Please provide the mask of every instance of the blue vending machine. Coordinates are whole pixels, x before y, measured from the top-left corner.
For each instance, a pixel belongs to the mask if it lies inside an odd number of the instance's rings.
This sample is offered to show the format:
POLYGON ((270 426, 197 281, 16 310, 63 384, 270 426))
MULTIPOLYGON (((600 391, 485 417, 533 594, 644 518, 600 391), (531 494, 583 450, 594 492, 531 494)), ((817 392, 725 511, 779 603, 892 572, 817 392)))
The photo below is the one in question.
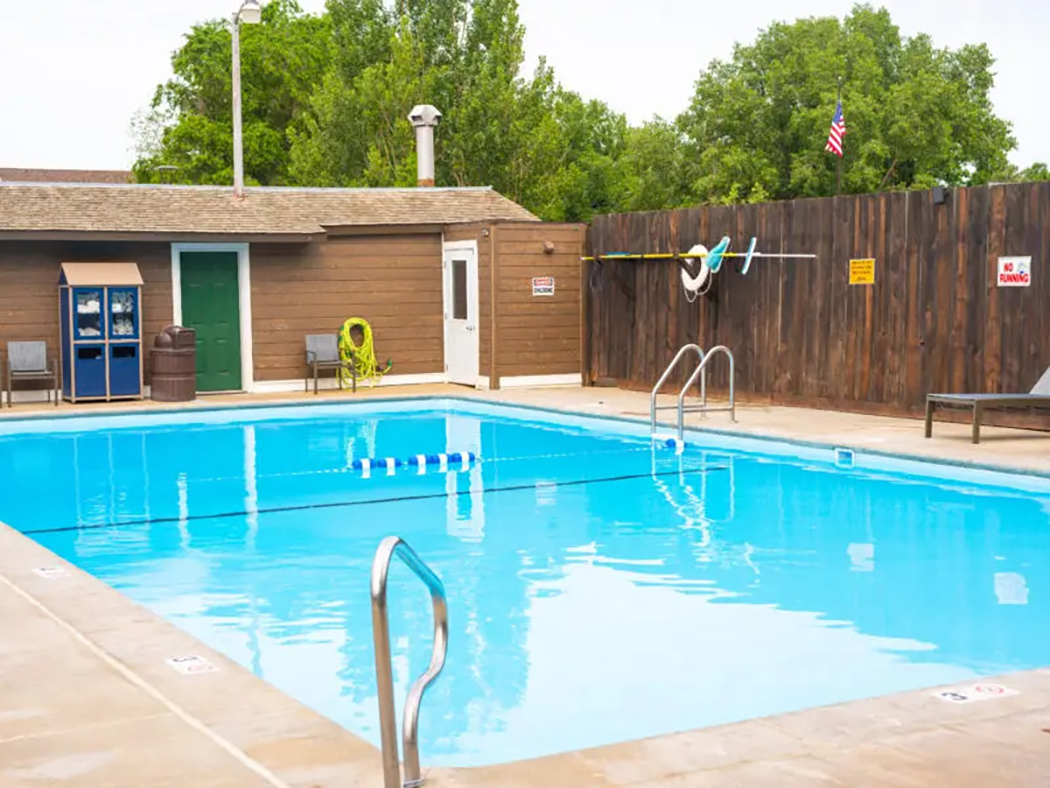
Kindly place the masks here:
POLYGON ((61 267, 59 287, 63 397, 70 402, 138 398, 143 397, 143 373, 141 295, 143 281, 136 263, 64 263, 61 267))

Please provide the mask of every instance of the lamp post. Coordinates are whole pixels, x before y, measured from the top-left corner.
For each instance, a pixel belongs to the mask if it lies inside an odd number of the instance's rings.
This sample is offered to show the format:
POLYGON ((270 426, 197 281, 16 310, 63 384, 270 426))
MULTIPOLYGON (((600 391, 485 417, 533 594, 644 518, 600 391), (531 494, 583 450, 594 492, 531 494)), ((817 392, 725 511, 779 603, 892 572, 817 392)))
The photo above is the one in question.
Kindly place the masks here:
POLYGON ((243 197, 244 191, 243 143, 242 132, 241 84, 240 65, 240 24, 258 24, 261 20, 261 10, 258 0, 243 0, 238 10, 232 17, 232 95, 234 162, 234 193, 237 198, 243 197))

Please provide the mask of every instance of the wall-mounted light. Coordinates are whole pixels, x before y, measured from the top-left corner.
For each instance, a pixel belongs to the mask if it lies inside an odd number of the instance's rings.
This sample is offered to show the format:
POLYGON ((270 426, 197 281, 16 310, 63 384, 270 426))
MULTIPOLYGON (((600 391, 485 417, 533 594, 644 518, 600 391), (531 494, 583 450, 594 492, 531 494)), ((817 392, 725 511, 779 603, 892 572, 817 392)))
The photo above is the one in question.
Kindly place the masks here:
POLYGON ((947 201, 949 192, 947 188, 942 186, 932 188, 932 194, 934 205, 944 205, 947 201))

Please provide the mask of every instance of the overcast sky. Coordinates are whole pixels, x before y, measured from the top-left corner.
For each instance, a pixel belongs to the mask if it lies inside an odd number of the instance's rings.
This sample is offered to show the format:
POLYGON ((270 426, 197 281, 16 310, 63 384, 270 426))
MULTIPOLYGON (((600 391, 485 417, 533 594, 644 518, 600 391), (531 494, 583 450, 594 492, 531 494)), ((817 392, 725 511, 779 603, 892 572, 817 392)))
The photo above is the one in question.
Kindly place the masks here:
MULTIPOLYGON (((194 22, 230 14, 238 0, 0 0, 0 167, 115 169, 129 167, 133 160, 129 124, 134 113, 148 104, 156 85, 170 76, 170 55, 194 22)), ((711 58, 728 56, 734 41, 749 41, 772 20, 814 15, 845 15, 853 3, 846 0, 519 0, 529 58, 546 55, 563 84, 587 97, 601 98, 637 122, 658 113, 671 118, 687 105, 697 73, 711 58)), ((905 35, 928 31, 940 46, 986 41, 997 60, 996 108, 1000 115, 1013 122, 1019 147, 1012 158, 1023 167, 1036 160, 1050 161, 1049 109, 1039 86, 1047 70, 1044 58, 1050 36, 1050 5, 1044 0, 884 0, 905 35)), ((306 10, 321 11, 325 0, 299 0, 306 10)))

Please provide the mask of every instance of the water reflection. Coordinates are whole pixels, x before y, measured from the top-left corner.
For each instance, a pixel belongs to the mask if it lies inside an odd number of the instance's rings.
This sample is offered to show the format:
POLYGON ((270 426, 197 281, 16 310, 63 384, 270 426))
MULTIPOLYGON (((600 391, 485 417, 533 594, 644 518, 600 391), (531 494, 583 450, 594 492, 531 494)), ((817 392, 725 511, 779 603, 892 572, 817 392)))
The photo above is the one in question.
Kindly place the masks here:
POLYGON ((1015 572, 1001 572, 995 574, 994 579, 995 594, 1000 605, 1028 605, 1028 588, 1026 579, 1022 574, 1015 572))

